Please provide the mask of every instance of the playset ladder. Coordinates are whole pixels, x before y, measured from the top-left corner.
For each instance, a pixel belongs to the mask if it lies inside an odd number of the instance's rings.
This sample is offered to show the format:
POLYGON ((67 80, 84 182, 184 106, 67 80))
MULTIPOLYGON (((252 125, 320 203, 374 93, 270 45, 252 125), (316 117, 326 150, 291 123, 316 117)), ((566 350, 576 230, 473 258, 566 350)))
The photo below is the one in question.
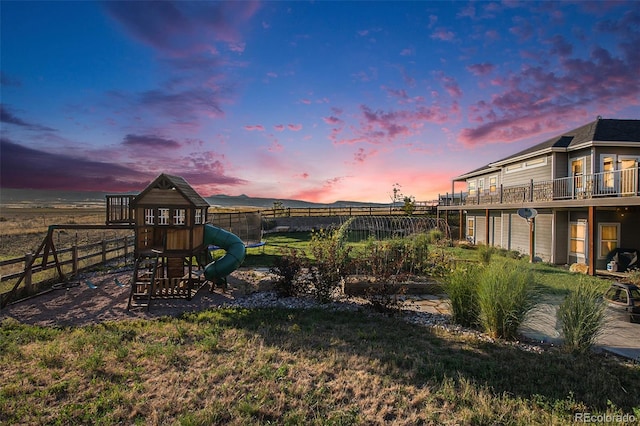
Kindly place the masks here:
POLYGON ((128 311, 133 306, 144 306, 148 311, 150 306, 153 293, 155 280, 158 269, 159 260, 162 252, 157 250, 152 250, 152 254, 146 254, 138 256, 135 262, 133 276, 131 283, 131 288, 127 308, 128 311), (146 303, 142 302, 133 304, 134 299, 139 300, 146 296, 146 303), (139 272, 143 270, 143 275, 139 272))

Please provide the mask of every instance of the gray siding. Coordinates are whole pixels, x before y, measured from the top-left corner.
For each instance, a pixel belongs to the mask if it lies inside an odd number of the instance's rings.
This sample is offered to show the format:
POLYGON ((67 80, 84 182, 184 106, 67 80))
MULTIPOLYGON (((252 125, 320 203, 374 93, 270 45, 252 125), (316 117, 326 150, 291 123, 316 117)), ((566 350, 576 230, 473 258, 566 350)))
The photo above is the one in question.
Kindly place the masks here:
POLYGON ((553 154, 553 163, 554 171, 553 178, 562 178, 568 176, 568 154, 565 152, 557 152, 553 154))
POLYGON ((477 213, 475 217, 476 223, 476 244, 482 244, 486 243, 485 239, 486 221, 484 214, 477 213))
POLYGON ((555 214, 555 254, 553 260, 554 263, 559 264, 568 264, 568 250, 569 228, 569 211, 557 211, 555 214))
POLYGON ((535 219, 534 238, 535 245, 534 249, 535 253, 535 257, 547 262, 551 261, 552 255, 552 234, 553 216, 550 211, 543 212, 539 212, 535 219))
MULTIPOLYGON (((501 179, 504 186, 521 185, 530 183, 531 179, 535 181, 541 181, 550 180, 552 177, 552 160, 550 155, 537 157, 536 159, 546 157, 547 161, 546 165, 533 167, 507 172, 506 168, 502 170, 501 179)), ((532 161, 534 159, 530 159, 526 161, 532 161)))
POLYGON ((493 246, 501 246, 502 222, 501 212, 492 212, 490 218, 491 222, 490 235, 490 244, 493 246))

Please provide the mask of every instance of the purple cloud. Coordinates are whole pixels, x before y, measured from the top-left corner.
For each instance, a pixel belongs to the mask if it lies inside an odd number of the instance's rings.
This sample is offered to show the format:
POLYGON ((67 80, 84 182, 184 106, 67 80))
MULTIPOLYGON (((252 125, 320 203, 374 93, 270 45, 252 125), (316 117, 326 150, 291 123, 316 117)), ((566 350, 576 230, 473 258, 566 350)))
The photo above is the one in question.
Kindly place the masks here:
POLYGON ((0 122, 11 124, 25 128, 29 130, 40 131, 55 131, 55 129, 40 125, 27 122, 20 118, 16 116, 6 108, 4 105, 0 104, 0 122))
POLYGON ((245 125, 244 128, 245 130, 250 131, 264 131, 265 129, 263 125, 245 125))
POLYGON ((113 191, 117 192, 143 189, 145 184, 152 176, 133 170, 122 165, 95 161, 64 154, 56 154, 29 148, 13 142, 5 138, 1 138, 0 143, 2 154, 0 158, 0 175, 3 187, 12 188, 28 188, 70 190, 113 191), (73 163, 73 167, 68 166, 73 163))
POLYGON ((288 123, 287 128, 292 131, 297 131, 295 132, 302 130, 303 127, 302 124, 289 124, 288 123))
POLYGON ((168 139, 153 135, 139 135, 127 134, 122 142, 125 146, 137 148, 148 148, 157 150, 172 149, 176 149, 181 147, 180 143, 172 139, 168 139))
POLYGON ((495 65, 490 63, 479 63, 477 64, 473 64, 466 67, 466 69, 476 76, 482 76, 486 75, 490 73, 495 69, 495 65))

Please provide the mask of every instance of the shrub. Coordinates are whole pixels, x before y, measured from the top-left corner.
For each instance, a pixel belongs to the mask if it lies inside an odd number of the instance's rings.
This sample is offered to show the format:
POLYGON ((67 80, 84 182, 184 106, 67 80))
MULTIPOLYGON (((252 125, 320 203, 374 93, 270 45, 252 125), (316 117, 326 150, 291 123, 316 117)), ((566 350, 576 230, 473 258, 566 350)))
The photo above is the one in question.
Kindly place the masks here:
POLYGON ((480 311, 479 319, 484 331, 494 338, 511 338, 515 336, 518 328, 528 313, 537 303, 537 292, 535 288, 533 273, 526 269, 519 268, 518 263, 508 262, 493 262, 483 270, 478 285, 478 304, 480 311))
POLYGON ((606 307, 602 299, 601 291, 593 284, 584 279, 580 279, 576 288, 571 291, 565 298, 559 308, 557 315, 562 327, 565 349, 570 352, 577 353, 583 353, 590 349, 602 331, 604 325, 605 311, 606 307))
POLYGON ((496 250, 493 246, 483 244, 478 246, 478 255, 479 259, 483 264, 488 265, 491 261, 491 259, 496 250))
POLYGON ((348 222, 336 231, 321 230, 312 232, 310 244, 311 250, 316 260, 315 268, 312 268, 310 272, 312 291, 316 299, 322 302, 330 301, 342 278, 350 269, 350 259, 349 255, 351 250, 344 242, 345 234, 345 230, 349 222, 348 222))
POLYGON ((276 274, 278 277, 274 284, 275 289, 279 295, 285 297, 298 295, 300 292, 296 280, 304 265, 304 252, 299 253, 296 249, 290 248, 285 250, 281 256, 275 258, 274 262, 274 266, 270 268, 270 272, 276 274))
POLYGON ((427 236, 429 244, 430 243, 436 243, 444 239, 444 235, 442 231, 438 229, 432 229, 426 234, 427 236))
POLYGON ((445 282, 444 289, 449 298, 453 321, 458 324, 468 327, 474 327, 478 324, 479 314, 479 310, 477 300, 477 287, 481 269, 467 265, 458 267, 450 273, 445 282))

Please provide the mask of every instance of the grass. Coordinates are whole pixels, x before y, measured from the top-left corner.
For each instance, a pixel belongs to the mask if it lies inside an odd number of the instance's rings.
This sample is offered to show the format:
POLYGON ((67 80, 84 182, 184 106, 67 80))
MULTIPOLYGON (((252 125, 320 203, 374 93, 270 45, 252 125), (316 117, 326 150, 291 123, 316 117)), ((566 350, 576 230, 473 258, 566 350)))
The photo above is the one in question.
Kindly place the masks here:
POLYGON ((640 378, 640 368, 587 354, 576 356, 552 350, 541 354, 525 352, 507 344, 494 344, 472 337, 410 325, 399 319, 360 312, 335 312, 327 310, 243 309, 223 309, 152 321, 126 321, 79 328, 54 329, 23 325, 7 319, 0 326, 0 360, 0 423, 115 424, 319 424, 571 424, 574 412, 640 414, 640 394, 622 391, 634 389, 640 378))

